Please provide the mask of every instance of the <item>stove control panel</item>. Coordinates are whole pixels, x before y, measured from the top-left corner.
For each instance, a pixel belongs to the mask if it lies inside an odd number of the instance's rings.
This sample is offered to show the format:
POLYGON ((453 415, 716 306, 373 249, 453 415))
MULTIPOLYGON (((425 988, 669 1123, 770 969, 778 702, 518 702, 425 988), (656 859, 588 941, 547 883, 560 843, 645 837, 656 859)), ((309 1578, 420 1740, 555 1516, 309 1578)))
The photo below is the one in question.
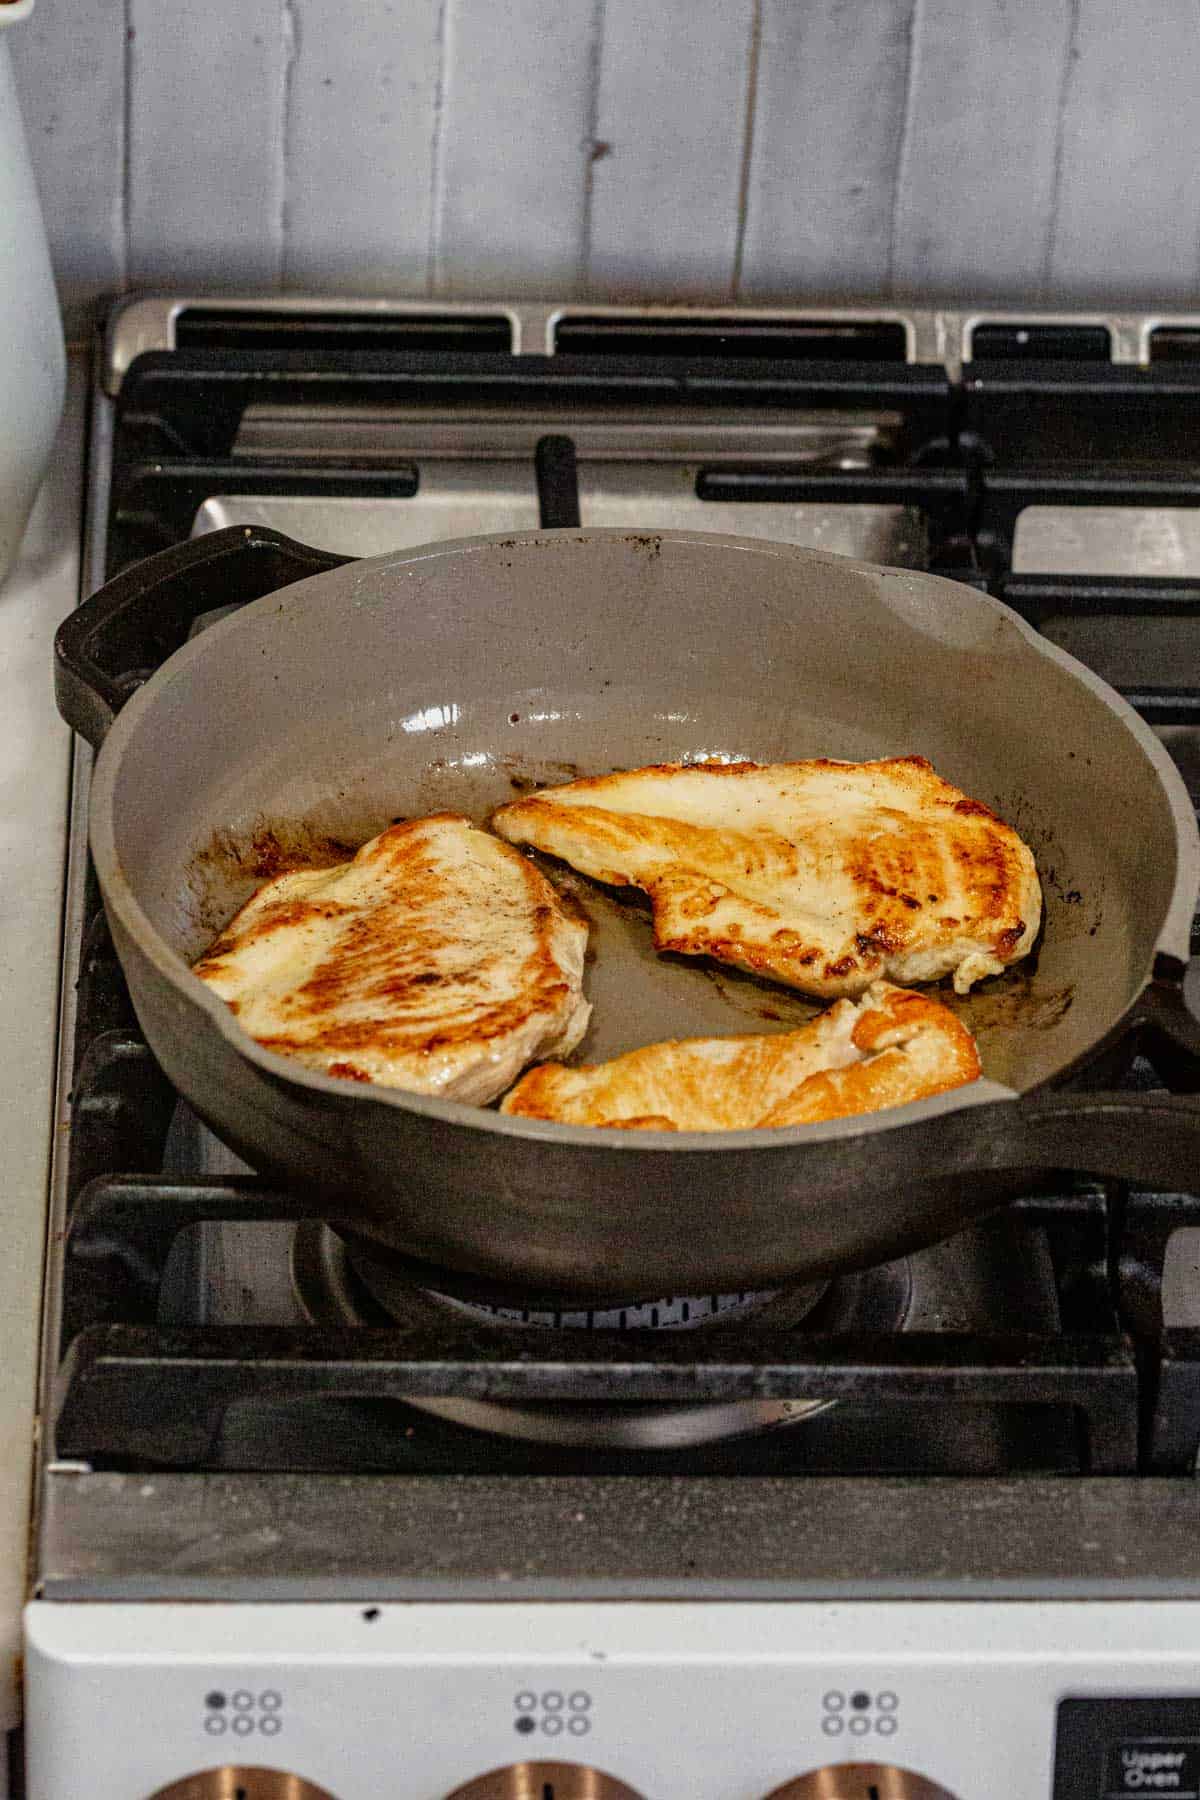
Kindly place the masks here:
POLYGON ((1132 1796, 1200 1796, 1200 1666, 1194 1673, 1196 1697, 1070 1697, 1059 1703, 1056 1746, 1054 1800, 1126 1800, 1132 1796))
POLYGON ((1200 1602, 556 1601, 499 1597, 483 1603, 383 1600, 375 1602, 203 1603, 36 1602, 26 1610, 26 1800, 78 1800, 82 1770, 89 1800, 632 1800, 1113 1800, 1138 1793, 1200 1800, 1200 1602))

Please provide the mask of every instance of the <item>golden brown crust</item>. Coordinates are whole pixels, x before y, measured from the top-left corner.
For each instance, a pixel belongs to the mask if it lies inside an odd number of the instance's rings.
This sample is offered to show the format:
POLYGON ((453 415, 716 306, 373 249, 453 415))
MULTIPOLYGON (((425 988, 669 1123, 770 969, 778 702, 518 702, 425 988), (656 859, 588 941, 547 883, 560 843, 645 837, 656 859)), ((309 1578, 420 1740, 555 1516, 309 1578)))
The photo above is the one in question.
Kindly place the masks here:
POLYGON ((652 901, 657 949, 710 956, 825 998, 858 993, 880 975, 921 982, 952 971, 961 990, 1029 952, 1040 920, 1040 891, 1032 856, 1017 834, 988 807, 941 779, 923 757, 909 756, 848 765, 825 758, 793 763, 664 765, 572 782, 500 808, 492 822, 502 836, 546 850, 602 882, 643 887, 652 901))
POLYGON ((636 1130, 661 1130, 674 1131, 678 1129, 674 1121, 665 1115, 657 1114, 646 1114, 628 1118, 616 1118, 597 1121, 598 1126, 617 1129, 636 1130))
POLYGON ((851 1036, 865 1060, 837 1070, 824 1071, 807 1079, 757 1122, 766 1129, 793 1126, 880 1110, 944 1092, 977 1079, 982 1070, 973 1036, 947 1008, 923 995, 892 989, 881 1004, 863 1013, 851 1036))
POLYGON ((265 1047, 350 1081, 376 1081, 426 1092, 456 1092, 460 1080, 498 1092, 540 1048, 561 1048, 561 1030, 580 1001, 585 924, 564 914, 552 887, 527 859, 457 814, 443 813, 391 826, 340 867, 294 872, 266 883, 234 918, 193 969, 235 1008, 246 1031, 265 1047))
POLYGON ((604 1064, 574 1067, 551 1062, 530 1070, 501 1103, 505 1113, 600 1127, 688 1130, 771 1128, 805 1124, 898 1105, 972 1082, 981 1072, 974 1040, 959 1020, 937 1001, 878 982, 858 1005, 843 1000, 796 1032, 712 1039, 671 1040, 638 1049, 604 1064))

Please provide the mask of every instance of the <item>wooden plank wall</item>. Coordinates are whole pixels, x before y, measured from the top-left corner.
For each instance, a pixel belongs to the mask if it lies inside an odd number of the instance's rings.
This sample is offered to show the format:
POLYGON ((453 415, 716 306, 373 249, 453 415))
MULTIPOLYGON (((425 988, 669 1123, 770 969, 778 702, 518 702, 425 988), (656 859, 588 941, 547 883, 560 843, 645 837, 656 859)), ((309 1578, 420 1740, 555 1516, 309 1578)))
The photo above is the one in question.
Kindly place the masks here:
POLYGON ((1148 10, 1109 0, 775 0, 383 0, 208 0, 202 8, 184 0, 45 0, 9 37, 60 278, 74 313, 100 294, 147 285, 320 288, 331 291, 778 300, 809 295, 1183 303, 1196 300, 1200 261, 1200 10, 1193 0, 1161 0, 1148 10))

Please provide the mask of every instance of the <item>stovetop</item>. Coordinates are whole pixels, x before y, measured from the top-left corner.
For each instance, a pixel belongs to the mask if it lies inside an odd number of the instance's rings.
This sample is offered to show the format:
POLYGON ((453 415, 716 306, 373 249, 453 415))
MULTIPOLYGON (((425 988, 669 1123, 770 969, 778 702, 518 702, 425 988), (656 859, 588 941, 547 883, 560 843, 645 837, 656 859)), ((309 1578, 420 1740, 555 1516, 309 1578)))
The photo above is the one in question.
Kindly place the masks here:
MULTIPOLYGON (((934 1533, 983 1503, 1028 1542, 1050 1481, 1063 1520, 1098 1489, 1164 1494, 1156 1557, 1173 1541, 1164 1477, 1192 1475, 1200 1441, 1200 1201, 1055 1175, 981 1227, 801 1305, 746 1296, 647 1296, 635 1319, 497 1314, 393 1272, 382 1303, 371 1273, 302 1200, 274 1191, 217 1145, 169 1090, 136 1027, 84 850, 87 752, 78 752, 66 958, 62 1117, 47 1335, 47 1419, 41 1569, 48 1592, 194 1591, 179 1548, 210 1508, 233 1547, 194 1562, 195 1591, 264 1576, 239 1522, 278 1532, 272 1579, 316 1580, 312 1533, 323 1536, 329 1567, 383 1573, 408 1553, 372 1538, 369 1521, 404 1514, 414 1557, 451 1508, 472 1521, 483 1580, 522 1547, 530 1570, 625 1499, 655 1541, 646 1568, 687 1567, 662 1508, 725 1505, 756 1544, 803 1506, 839 1537, 904 1490, 906 1515, 934 1533), (285 1492, 308 1537, 267 1524, 285 1492), (345 1506, 341 1552, 331 1544, 340 1493, 345 1506)), ((100 366, 92 431, 92 584, 158 547, 231 523, 267 524, 342 555, 538 522, 535 446, 553 432, 573 442, 583 523, 670 525, 759 533, 957 576, 1000 596, 1120 687, 1164 736, 1197 797, 1200 785, 1200 490, 1192 446, 1200 377, 1200 322, 908 312, 755 313, 141 301, 116 316, 100 366)), ((167 621, 156 643, 130 650, 129 691, 174 647, 167 621)), ((1097 1542, 1123 1529, 1095 1498, 1097 1542)), ((912 1527, 893 1553, 919 1564, 912 1527)), ((877 1523, 868 1560, 890 1554, 877 1523)), ((1154 1084, 1140 1061, 1127 1079, 1154 1084)))

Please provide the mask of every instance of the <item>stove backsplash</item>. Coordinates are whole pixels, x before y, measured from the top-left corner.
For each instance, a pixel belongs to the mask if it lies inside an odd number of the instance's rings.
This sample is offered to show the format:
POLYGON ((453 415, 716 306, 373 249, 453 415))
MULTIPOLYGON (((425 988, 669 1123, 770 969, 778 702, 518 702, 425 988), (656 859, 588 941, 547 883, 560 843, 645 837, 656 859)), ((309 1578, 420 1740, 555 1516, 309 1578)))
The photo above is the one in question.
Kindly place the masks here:
POLYGON ((11 37, 20 95, 68 312, 78 322, 96 295, 184 280, 214 287, 418 295, 489 294, 760 301, 849 294, 955 299, 966 293, 1030 302, 1182 304, 1195 293, 1200 113, 1194 104, 1195 22, 1191 9, 1116 7, 1098 0, 1012 8, 894 0, 848 9, 839 0, 639 3, 635 0, 405 0, 405 5, 332 8, 316 0, 214 0, 202 7, 43 4, 11 37))

